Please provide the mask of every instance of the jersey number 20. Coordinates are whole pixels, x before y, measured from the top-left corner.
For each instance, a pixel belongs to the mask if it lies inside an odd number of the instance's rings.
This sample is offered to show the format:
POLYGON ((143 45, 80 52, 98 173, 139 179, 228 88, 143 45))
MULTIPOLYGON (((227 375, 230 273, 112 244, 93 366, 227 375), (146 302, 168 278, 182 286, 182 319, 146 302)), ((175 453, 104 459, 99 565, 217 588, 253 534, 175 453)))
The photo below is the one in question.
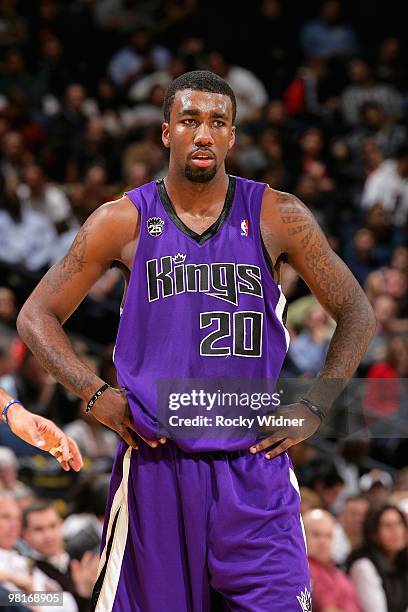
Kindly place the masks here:
POLYGON ((251 357, 261 357, 262 351, 262 341, 263 313, 251 311, 242 311, 233 313, 216 311, 200 313, 200 328, 203 329, 215 323, 217 327, 207 335, 200 343, 200 355, 205 356, 226 356, 231 355, 231 350, 230 346, 213 346, 224 338, 232 338, 232 354, 236 356, 251 357))

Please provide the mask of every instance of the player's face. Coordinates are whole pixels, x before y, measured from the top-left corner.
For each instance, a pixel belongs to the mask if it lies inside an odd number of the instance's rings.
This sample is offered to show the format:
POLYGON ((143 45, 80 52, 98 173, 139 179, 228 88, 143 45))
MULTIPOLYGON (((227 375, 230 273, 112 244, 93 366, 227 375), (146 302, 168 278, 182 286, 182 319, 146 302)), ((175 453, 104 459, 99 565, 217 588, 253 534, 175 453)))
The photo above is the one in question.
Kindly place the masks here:
POLYGON ((189 90, 184 90, 176 92, 171 110, 169 123, 163 123, 162 139, 165 146, 170 149, 170 165, 192 182, 203 183, 211 181, 216 174, 219 168, 223 166, 225 158, 235 139, 235 129, 232 124, 232 104, 230 98, 222 94, 189 90))

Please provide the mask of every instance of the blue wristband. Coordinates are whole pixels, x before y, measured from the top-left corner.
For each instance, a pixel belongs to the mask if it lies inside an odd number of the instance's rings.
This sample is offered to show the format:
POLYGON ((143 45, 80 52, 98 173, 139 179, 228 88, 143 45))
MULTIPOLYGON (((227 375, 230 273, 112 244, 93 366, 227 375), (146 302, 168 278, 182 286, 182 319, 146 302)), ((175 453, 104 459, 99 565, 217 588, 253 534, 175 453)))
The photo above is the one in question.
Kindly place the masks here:
POLYGON ((14 404, 18 404, 23 405, 21 401, 14 399, 12 399, 3 407, 2 412, 2 417, 5 423, 8 425, 8 421, 7 414, 8 409, 14 404))

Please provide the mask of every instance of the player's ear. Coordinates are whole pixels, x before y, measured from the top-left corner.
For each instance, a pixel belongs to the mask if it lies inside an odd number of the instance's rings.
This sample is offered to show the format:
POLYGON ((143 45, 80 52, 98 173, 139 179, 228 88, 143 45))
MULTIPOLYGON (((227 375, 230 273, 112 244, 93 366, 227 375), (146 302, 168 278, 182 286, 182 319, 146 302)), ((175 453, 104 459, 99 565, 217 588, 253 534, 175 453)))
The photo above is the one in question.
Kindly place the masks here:
POLYGON ((235 130, 236 130, 235 126, 232 126, 231 129, 229 141, 228 150, 229 150, 234 146, 235 142, 235 130))
POLYGON ((167 122, 163 122, 165 123, 162 123, 162 141, 163 143, 166 148, 170 148, 170 140, 169 129, 169 125, 167 122))

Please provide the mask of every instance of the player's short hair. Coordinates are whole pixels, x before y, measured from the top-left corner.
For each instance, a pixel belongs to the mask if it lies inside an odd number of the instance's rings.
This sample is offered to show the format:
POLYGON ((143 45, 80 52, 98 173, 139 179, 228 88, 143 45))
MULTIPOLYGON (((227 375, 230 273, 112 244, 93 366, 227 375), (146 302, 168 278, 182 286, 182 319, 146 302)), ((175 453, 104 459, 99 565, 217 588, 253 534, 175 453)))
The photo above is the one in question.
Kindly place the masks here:
POLYGON ((236 99, 233 91, 226 81, 211 71, 197 70, 188 72, 180 76, 171 82, 166 91, 164 100, 163 109, 165 121, 168 122, 170 118, 170 114, 176 92, 179 91, 189 89, 197 91, 201 91, 221 94, 229 97, 232 103, 233 119, 234 123, 236 115, 236 99))

